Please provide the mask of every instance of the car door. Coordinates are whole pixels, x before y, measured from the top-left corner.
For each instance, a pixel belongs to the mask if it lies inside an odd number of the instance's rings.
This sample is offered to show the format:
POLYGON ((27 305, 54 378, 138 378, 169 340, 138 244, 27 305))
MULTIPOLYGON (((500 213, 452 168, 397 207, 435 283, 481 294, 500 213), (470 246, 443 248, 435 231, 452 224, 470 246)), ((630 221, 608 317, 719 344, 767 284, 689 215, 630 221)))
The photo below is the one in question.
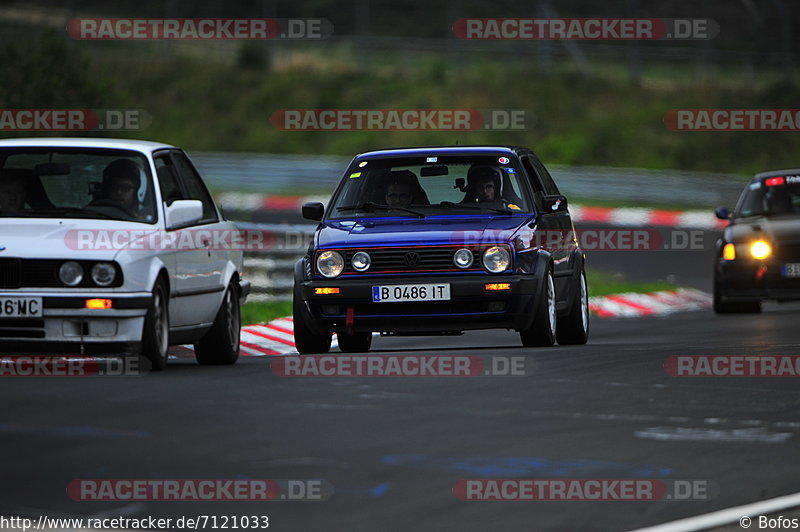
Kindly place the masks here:
POLYGON ((175 264, 175 276, 171 280, 172 291, 170 308, 173 327, 189 327, 213 322, 222 297, 225 262, 218 252, 213 251, 214 233, 221 220, 212 199, 198 174, 184 153, 178 150, 169 150, 155 157, 156 167, 162 186, 162 198, 167 205, 178 199, 199 200, 203 206, 202 219, 187 226, 171 229, 171 240, 175 244, 168 249, 175 264))
POLYGON ((553 211, 542 207, 542 198, 546 195, 556 195, 560 193, 553 180, 542 163, 532 154, 522 155, 523 166, 528 174, 534 194, 537 210, 540 214, 537 221, 540 230, 545 231, 538 238, 552 254, 554 262, 554 274, 556 278, 570 273, 569 257, 570 259, 569 240, 572 236, 572 223, 567 210, 553 211))

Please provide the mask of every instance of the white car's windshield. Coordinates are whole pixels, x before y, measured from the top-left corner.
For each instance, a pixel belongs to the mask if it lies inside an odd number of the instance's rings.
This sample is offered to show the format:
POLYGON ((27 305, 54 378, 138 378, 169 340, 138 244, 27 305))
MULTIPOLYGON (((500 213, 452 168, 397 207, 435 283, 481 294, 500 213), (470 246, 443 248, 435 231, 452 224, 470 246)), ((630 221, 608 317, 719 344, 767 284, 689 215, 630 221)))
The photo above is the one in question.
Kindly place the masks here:
POLYGON ((337 219, 354 217, 420 216, 477 213, 506 213, 525 212, 529 210, 525 192, 520 181, 520 169, 515 167, 511 159, 503 156, 453 156, 449 157, 413 157, 356 161, 348 170, 344 184, 329 211, 328 219, 337 219))
POLYGON ((157 219, 151 174, 145 156, 135 151, 103 149, 41 148, 23 148, 0 149, 0 217, 67 217, 97 219, 114 219, 154 224, 157 219))

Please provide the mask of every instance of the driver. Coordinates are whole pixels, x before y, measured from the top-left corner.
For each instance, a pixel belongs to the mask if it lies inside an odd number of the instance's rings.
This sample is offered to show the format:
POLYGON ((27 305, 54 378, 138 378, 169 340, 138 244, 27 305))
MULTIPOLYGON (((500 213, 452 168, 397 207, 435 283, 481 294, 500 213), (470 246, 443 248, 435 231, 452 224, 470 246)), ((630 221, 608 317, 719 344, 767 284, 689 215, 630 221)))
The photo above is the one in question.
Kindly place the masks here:
POLYGON ((490 166, 482 165, 478 165, 470 168, 467 177, 467 195, 462 203, 469 202, 500 202, 500 177, 496 169, 490 166))
POLYGON ((26 199, 25 181, 23 177, 10 171, 0 171, 0 212, 18 212, 23 210, 26 199))
POLYGON ((103 172, 103 180, 101 188, 101 200, 109 200, 113 202, 118 203, 137 216, 141 216, 141 206, 138 201, 138 192, 141 183, 140 178, 140 171, 138 165, 129 159, 118 159, 108 164, 103 172))

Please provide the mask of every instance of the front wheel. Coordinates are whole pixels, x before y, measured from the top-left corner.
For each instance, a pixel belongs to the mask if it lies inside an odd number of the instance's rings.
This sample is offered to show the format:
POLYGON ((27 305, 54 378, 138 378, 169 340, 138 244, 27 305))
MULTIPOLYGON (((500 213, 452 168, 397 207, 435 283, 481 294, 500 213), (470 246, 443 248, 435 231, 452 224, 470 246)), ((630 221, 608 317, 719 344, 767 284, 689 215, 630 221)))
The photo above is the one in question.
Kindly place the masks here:
POLYGON ((168 339, 169 331, 168 296, 166 286, 163 280, 159 278, 153 288, 151 305, 145 318, 142 340, 142 355, 149 360, 153 371, 162 371, 167 365, 169 343, 168 339))
POLYGON ((293 321, 295 346, 299 354, 320 354, 329 352, 331 344, 332 334, 328 332, 320 334, 314 332, 307 326, 302 309, 302 302, 295 297, 293 304, 293 321))
POLYGON ((237 287, 232 282, 226 290, 223 300, 212 326, 199 342, 195 343, 194 347, 197 363, 204 365, 230 365, 235 364, 239 356, 241 322, 240 315, 240 301, 237 287))
POLYGON ((533 324, 527 329, 520 332, 521 341, 525 347, 546 347, 553 346, 556 340, 556 298, 552 271, 548 268, 546 271, 546 277, 543 284, 544 289, 541 293, 537 294, 537 306, 533 324))
POLYGON ((585 271, 581 270, 578 280, 574 285, 573 294, 574 294, 570 312, 569 314, 557 319, 557 340, 560 345, 578 345, 585 344, 588 339, 589 318, 588 297, 588 290, 585 271))

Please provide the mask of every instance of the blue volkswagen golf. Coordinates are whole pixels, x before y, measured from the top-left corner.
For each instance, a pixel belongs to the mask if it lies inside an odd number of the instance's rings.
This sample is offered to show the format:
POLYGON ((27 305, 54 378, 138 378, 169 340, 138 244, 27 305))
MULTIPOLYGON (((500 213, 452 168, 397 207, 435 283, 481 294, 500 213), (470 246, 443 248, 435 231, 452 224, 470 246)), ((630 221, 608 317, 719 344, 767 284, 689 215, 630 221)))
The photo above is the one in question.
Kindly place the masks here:
POLYGON ((329 352, 333 332, 337 333, 339 348, 345 352, 364 352, 370 349, 373 331, 388 335, 433 335, 459 334, 466 330, 500 328, 518 331, 524 346, 551 346, 555 344, 585 344, 588 337, 588 297, 583 254, 575 238, 566 200, 537 156, 529 149, 510 146, 463 146, 393 149, 362 153, 353 159, 326 208, 320 202, 303 205, 303 217, 320 222, 307 254, 294 265, 294 327, 297 350, 303 354, 329 352))

